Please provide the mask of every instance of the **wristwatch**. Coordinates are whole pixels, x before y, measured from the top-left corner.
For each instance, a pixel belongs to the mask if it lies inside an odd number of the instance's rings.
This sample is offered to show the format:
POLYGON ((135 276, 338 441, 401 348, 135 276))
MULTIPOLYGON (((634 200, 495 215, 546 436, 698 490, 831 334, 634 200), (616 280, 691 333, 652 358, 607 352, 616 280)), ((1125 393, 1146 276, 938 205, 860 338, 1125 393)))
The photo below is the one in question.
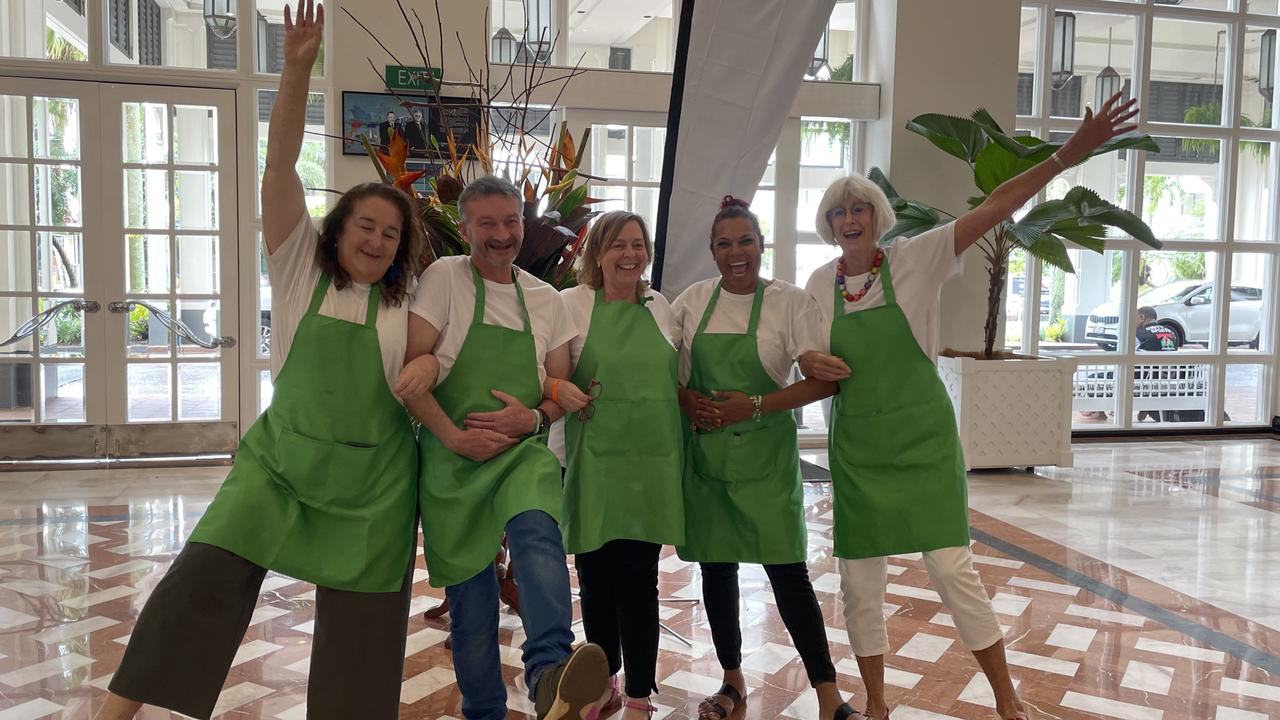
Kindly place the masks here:
POLYGON ((757 394, 749 396, 749 399, 754 403, 754 409, 751 418, 754 422, 760 422, 762 413, 762 405, 763 399, 761 395, 757 394))
POLYGON ((550 420, 548 414, 540 407, 533 408, 538 415, 538 424, 533 434, 541 434, 547 431, 550 424, 550 420))

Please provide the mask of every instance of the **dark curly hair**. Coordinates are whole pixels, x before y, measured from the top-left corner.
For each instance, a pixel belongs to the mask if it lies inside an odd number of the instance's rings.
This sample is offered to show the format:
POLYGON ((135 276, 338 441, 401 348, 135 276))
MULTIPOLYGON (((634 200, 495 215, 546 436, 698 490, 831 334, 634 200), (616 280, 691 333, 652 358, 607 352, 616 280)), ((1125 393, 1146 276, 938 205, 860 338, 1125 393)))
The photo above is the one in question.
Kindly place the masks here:
POLYGON ((748 220, 751 224, 757 237, 763 243, 763 236, 758 218, 755 213, 750 210, 750 205, 747 201, 727 195, 722 198, 720 208, 713 221, 710 234, 710 241, 714 244, 716 228, 720 221, 733 218, 743 218, 748 220))
POLYGON ((415 209, 415 201, 406 193, 391 185, 374 182, 359 184, 344 193, 333 209, 324 217, 317 247, 317 259, 322 269, 330 278, 335 288, 340 290, 352 285, 351 276, 341 267, 338 257, 338 240, 357 203, 367 197, 379 197, 393 204, 401 215, 400 241, 392 263, 379 283, 382 287, 382 303, 398 307, 405 299, 410 276, 416 276, 423 234, 415 209))

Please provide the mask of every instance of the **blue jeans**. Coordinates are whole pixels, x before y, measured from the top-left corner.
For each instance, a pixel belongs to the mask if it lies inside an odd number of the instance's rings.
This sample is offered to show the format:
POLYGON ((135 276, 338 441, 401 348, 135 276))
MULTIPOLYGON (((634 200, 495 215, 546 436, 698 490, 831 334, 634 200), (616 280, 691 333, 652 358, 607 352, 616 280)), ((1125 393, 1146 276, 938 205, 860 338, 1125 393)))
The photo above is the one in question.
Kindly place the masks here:
MULTIPOLYGON (((522 648, 526 682, 531 700, 543 671, 569 658, 573 641, 571 599, 566 557, 559 527, 545 511, 525 511, 511 519, 506 526, 510 556, 516 570, 519 587, 521 621, 527 637, 522 648)), ((462 699, 462 713, 467 720, 504 720, 507 716, 505 684, 502 677, 498 646, 498 622, 499 588, 493 564, 463 583, 445 588, 450 611, 453 664, 462 699)))

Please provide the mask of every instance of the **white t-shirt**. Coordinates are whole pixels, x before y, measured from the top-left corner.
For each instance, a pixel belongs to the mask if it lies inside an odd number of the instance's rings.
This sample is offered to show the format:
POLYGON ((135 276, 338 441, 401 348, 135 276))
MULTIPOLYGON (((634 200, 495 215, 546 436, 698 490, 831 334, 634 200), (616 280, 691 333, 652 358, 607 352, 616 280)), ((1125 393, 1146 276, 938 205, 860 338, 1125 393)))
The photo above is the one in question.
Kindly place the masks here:
MULTIPOLYGON (((562 291, 561 295, 568 313, 575 325, 577 334, 570 342, 572 362, 571 367, 574 371, 586 341, 595 304, 595 290, 586 286, 576 286, 562 291)), ((652 314, 659 329, 672 347, 676 348, 678 341, 678 329, 673 320, 671 308, 665 296, 649 288, 645 293, 649 300, 645 306, 652 314)), ((564 419, 554 423, 549 433, 548 444, 564 466, 565 462, 565 444, 564 419)))
MULTIPOLYGON (((791 384, 792 365, 802 353, 811 350, 821 350, 826 343, 816 306, 805 290, 775 278, 766 285, 757 332, 757 343, 760 360, 769 376, 781 387, 791 384)), ((720 278, 712 278, 692 284, 673 302, 672 311, 680 336, 680 381, 682 385, 688 382, 691 370, 689 353, 703 314, 720 278)), ((745 333, 748 329, 754 294, 738 295, 722 290, 705 333, 745 333)))
MULTIPOLYGON (((896 299, 918 344, 930 360, 936 363, 940 312, 939 299, 941 287, 948 280, 960 274, 963 268, 963 260, 954 254, 954 222, 911 238, 898 240, 889 246, 886 252, 896 299)), ((824 352, 830 352, 830 330, 833 322, 836 267, 839 257, 814 270, 805 287, 815 301, 820 318, 822 348, 824 352)), ((882 279, 878 277, 865 296, 855 303, 843 302, 845 314, 882 306, 885 302, 882 279)), ((846 287, 855 294, 867 280, 866 273, 846 278, 846 287)))
MULTIPOLYGON (((319 235, 310 218, 304 215, 283 244, 268 256, 268 270, 272 289, 271 312, 271 357, 273 378, 278 375, 286 360, 295 333, 310 304, 311 297, 323 271, 315 258, 319 235)), ((376 320, 382 363, 389 387, 393 388, 402 368, 406 349, 409 297, 405 297, 398 306, 380 303, 376 320)), ((365 321, 370 285, 354 282, 341 291, 331 284, 319 310, 322 315, 361 324, 365 321)))
MULTIPOLYGON (((475 298, 470 259, 466 256, 453 256, 440 259, 430 265, 421 275, 409 310, 425 320, 440 332, 433 352, 440 365, 438 384, 446 379, 460 352, 473 318, 475 298)), ((517 271, 517 277, 522 289, 536 348, 536 358, 540 382, 546 377, 544 363, 547 352, 568 342, 576 335, 576 330, 555 288, 524 271, 517 271)), ((484 323, 523 331, 524 326, 515 285, 484 280, 485 288, 484 323)))

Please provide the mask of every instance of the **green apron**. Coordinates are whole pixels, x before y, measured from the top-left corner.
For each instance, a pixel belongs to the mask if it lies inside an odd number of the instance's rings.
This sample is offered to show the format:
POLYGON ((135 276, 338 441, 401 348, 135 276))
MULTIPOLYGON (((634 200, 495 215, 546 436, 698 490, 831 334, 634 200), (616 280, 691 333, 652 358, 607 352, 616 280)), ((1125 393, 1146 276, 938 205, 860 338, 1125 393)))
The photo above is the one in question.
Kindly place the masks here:
POLYGON ((285 363, 275 382, 272 403, 245 435, 236 454, 233 468, 188 540, 214 545, 276 572, 325 587, 358 592, 387 592, 400 590, 414 544, 417 460, 410 418, 386 384, 376 323, 381 287, 371 286, 365 321, 360 324, 318 314, 331 280, 325 274, 316 285, 308 310, 300 322, 285 363))
MULTIPOLYGON (((806 562, 807 546, 796 424, 792 412, 765 413, 758 423, 750 419, 708 432, 692 432, 689 441, 691 457, 684 483, 686 542, 677 552, 685 561, 783 564, 806 562)), ((718 282, 690 346, 691 375, 687 387, 710 397, 715 389, 765 395, 780 389, 760 362, 756 335, 764 294, 764 283, 758 283, 746 334, 704 333, 722 290, 718 282)))
MULTIPOLYGON (((422 474, 419 489, 430 583, 434 588, 461 584, 493 563, 509 520, 527 510, 543 510, 558 521, 563 497, 559 461, 546 445, 546 434, 529 436, 508 450, 484 462, 476 462, 448 450, 432 433, 423 431, 420 436, 422 474)), ((525 328, 516 330, 484 323, 485 286, 474 266, 469 263, 475 290, 474 317, 448 377, 433 392, 443 410, 459 428, 470 413, 501 410, 505 405, 490 393, 495 389, 512 395, 527 407, 536 407, 543 397, 534 341, 519 278, 512 275, 525 328)))
POLYGON ((880 271, 886 305, 845 314, 840 289, 834 289, 835 314, 830 336, 831 352, 844 360, 853 371, 834 400, 829 440, 829 459, 834 491, 834 547, 837 557, 853 559, 884 556, 969 545, 966 474, 951 401, 933 363, 920 348, 894 295, 890 266, 886 260, 880 271))
POLYGON ((651 312, 642 304, 620 301, 604 303, 604 289, 597 289, 589 330, 571 381, 583 389, 593 380, 600 382, 600 395, 595 399, 593 416, 582 422, 574 412, 564 417, 567 465, 564 490, 564 527, 566 550, 571 553, 589 552, 614 539, 641 540, 659 544, 679 545, 684 541, 685 523, 682 497, 683 425, 677 392, 677 353, 659 328, 651 312))

